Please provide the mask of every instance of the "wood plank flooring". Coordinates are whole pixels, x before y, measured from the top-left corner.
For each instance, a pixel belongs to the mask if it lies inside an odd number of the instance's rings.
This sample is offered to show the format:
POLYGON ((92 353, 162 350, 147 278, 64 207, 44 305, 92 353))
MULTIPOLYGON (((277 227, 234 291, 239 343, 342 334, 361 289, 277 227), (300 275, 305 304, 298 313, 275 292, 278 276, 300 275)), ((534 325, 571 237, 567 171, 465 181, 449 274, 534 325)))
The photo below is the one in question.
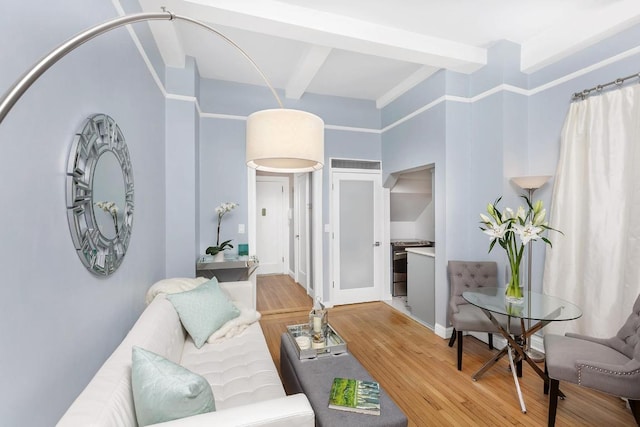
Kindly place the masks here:
MULTIPOLYGON (((410 426, 546 426, 548 401, 542 390, 542 380, 525 364, 521 385, 528 413, 521 413, 511 374, 507 367, 508 363, 501 361, 475 383, 470 376, 498 350, 492 351, 483 343, 468 335, 464 342, 463 371, 456 370, 456 350, 447 346, 448 341, 437 336, 430 330, 384 303, 376 302, 335 307, 329 310, 329 321, 347 342, 349 350, 382 386, 408 417, 410 426)), ((275 364, 279 367, 280 336, 286 329, 286 325, 307 322, 311 301, 304 289, 287 276, 258 276, 258 306, 263 316, 260 322, 275 364)), ((622 400, 570 384, 561 383, 561 388, 568 398, 558 403, 557 426, 635 426, 634 419, 622 400)))
POLYGON ((312 298, 308 296, 305 289, 294 281, 289 275, 259 275, 257 282, 257 310, 263 315, 291 312, 295 312, 304 311, 309 312, 312 306, 312 298))

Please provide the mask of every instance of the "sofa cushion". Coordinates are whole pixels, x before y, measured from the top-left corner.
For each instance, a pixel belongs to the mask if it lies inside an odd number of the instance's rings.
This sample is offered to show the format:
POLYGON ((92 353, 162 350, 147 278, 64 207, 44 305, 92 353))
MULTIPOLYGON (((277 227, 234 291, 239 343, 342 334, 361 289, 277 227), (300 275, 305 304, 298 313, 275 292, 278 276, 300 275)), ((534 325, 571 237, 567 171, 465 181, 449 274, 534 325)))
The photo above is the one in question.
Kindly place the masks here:
POLYGON ((140 427, 214 411, 215 403, 211 388, 206 380, 201 376, 150 351, 134 345, 132 353, 132 377, 131 381, 137 421, 140 427))
POLYGON ((186 340, 180 365, 205 377, 211 386, 215 399, 217 411, 285 396, 285 392, 271 356, 259 323, 255 322, 234 338, 220 343, 204 345, 201 349, 197 349, 191 340, 186 340))
POLYGON ((214 278, 192 290, 168 295, 166 297, 174 306, 179 315, 181 322, 193 340, 197 348, 201 348, 208 338, 223 325, 230 320, 239 316, 240 312, 220 288, 215 277, 214 278))

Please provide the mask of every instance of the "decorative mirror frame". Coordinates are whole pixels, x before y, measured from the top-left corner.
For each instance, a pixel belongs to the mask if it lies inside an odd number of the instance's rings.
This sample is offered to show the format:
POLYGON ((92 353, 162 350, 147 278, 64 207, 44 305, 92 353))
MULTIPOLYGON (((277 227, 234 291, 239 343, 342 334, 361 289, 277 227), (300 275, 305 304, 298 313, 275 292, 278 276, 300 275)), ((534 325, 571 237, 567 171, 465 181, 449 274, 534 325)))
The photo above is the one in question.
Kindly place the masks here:
POLYGON ((95 114, 87 118, 74 138, 67 165, 67 186, 66 190, 68 222, 74 246, 81 261, 90 272, 100 276, 107 276, 113 273, 121 264, 128 248, 132 230, 134 206, 134 195, 133 172, 129 152, 123 135, 115 120, 105 114, 95 114), (99 229, 94 210, 93 189, 95 168, 102 154, 108 151, 112 152, 119 163, 123 174, 125 197, 125 205, 123 211, 122 223, 116 223, 116 234, 114 238, 105 237, 99 229))

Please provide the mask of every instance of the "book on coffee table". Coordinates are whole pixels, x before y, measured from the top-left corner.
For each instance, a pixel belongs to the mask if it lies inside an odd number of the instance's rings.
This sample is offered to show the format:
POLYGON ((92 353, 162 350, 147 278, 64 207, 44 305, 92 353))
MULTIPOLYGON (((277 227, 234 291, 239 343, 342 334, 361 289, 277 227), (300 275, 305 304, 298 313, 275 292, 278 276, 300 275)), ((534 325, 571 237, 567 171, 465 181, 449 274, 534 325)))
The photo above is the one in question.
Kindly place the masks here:
POLYGON ((380 387, 378 382, 362 380, 339 378, 334 378, 329 398, 329 408, 373 415, 380 415, 380 387))

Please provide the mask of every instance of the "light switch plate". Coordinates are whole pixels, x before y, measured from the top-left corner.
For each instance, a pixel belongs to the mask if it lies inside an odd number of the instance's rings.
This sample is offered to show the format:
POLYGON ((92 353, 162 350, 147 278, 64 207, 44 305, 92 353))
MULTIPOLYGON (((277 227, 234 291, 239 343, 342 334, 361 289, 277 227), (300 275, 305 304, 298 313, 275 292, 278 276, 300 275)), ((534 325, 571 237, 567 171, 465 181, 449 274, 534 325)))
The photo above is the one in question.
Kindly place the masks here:
POLYGON ((240 234, 244 234, 245 232, 245 224, 238 224, 238 233, 240 234))

